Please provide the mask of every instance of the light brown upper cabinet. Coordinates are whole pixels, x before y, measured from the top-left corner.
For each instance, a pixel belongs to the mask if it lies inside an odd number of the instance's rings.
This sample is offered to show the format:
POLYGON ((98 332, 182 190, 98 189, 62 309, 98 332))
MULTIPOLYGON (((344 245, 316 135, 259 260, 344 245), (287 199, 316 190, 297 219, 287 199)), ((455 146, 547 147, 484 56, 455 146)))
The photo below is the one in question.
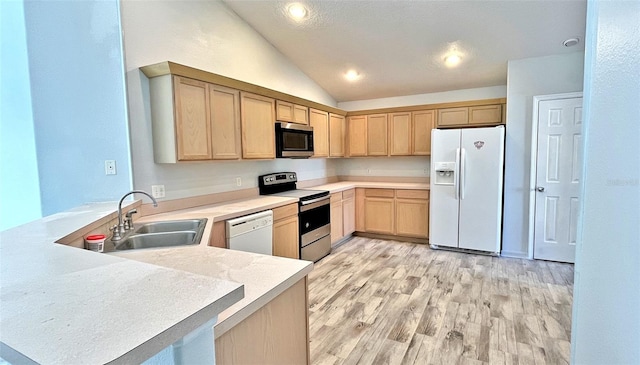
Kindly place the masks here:
POLYGON ((346 126, 345 117, 337 114, 329 113, 329 157, 345 157, 345 132, 346 126))
POLYGON ((489 105, 449 108, 438 109, 438 114, 437 125, 439 128, 444 127, 462 127, 472 125, 477 125, 488 126, 501 124, 503 121, 502 105, 498 104, 499 105, 489 105))
POLYGON ((279 100, 276 100, 276 120, 278 121, 295 123, 309 125, 309 108, 305 106, 295 104, 279 100))
POLYGON ((229 88, 179 76, 164 75, 150 79, 150 88, 154 160, 158 163, 174 163, 182 161, 195 161, 225 159, 240 159, 240 114, 239 91, 229 88))
POLYGON ((238 90, 209 84, 209 100, 212 130, 211 137, 211 146, 213 159, 239 159, 241 155, 240 105, 240 94, 238 90))
POLYGON ((387 114, 373 114, 367 116, 366 124, 367 126, 367 156, 388 156, 388 121, 387 114))
POLYGON ((275 100, 271 98, 244 92, 240 92, 241 103, 242 141, 242 156, 246 159, 271 159, 275 158, 275 130, 274 126, 275 114, 275 100))
POLYGON ((211 132, 209 108, 209 92, 207 83, 191 79, 174 76, 175 117, 178 158, 179 161, 202 160, 212 159, 211 144, 211 132))
POLYGON ((399 113, 391 113, 388 115, 389 121, 389 155, 394 156, 403 156, 410 155, 411 153, 412 129, 411 112, 401 112, 399 113))
POLYGON ((347 123, 348 127, 347 137, 348 143, 348 156, 367 156, 367 116, 361 115, 359 116, 350 116, 347 123))
POLYGON ((435 115, 435 110, 426 110, 424 111, 416 111, 412 112, 412 144, 411 155, 430 155, 431 149, 431 132, 434 127, 435 115))
POLYGON ((329 157, 329 114, 323 111, 311 108, 309 111, 310 118, 309 119, 311 128, 313 126, 313 136, 314 152, 313 157, 329 157))
POLYGON ((498 124, 502 122, 502 105, 488 105, 486 106, 479 106, 469 107, 469 124, 498 124))

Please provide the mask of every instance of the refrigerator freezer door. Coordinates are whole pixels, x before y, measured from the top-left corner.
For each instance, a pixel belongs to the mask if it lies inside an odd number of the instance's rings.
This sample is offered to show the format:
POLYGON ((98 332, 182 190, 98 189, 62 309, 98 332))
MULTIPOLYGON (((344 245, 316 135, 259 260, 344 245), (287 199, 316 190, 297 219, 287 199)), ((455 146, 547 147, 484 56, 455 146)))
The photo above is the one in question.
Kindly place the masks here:
POLYGON ((459 203, 456 190, 458 183, 438 184, 436 166, 443 166, 439 163, 447 163, 448 167, 453 165, 453 180, 457 182, 458 167, 455 163, 457 156, 456 150, 459 149, 460 139, 460 129, 454 129, 442 130, 432 129, 432 136, 431 164, 430 179, 430 201, 429 244, 448 247, 458 247, 458 215, 459 203))
POLYGON ((460 200, 459 225, 459 247, 469 249, 500 253, 502 213, 504 142, 504 127, 495 128, 480 128, 466 129, 462 131, 461 140, 462 157, 461 185, 460 190, 464 193, 460 200))

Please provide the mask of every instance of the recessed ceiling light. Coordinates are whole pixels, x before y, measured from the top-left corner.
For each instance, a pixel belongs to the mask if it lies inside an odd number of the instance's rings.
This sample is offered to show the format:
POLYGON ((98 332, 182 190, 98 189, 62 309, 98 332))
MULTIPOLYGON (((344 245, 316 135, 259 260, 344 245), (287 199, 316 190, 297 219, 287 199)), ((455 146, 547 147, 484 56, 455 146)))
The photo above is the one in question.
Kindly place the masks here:
POLYGON ((307 14, 307 9, 302 4, 298 3, 293 3, 288 5, 287 10, 288 13, 291 18, 295 20, 301 20, 305 18, 307 14))
POLYGON ((454 53, 454 54, 447 55, 444 59, 445 65, 448 67, 456 67, 461 61, 461 57, 458 55, 454 53))
POLYGON ((563 42, 563 45, 566 47, 571 47, 577 45, 579 42, 579 38, 569 38, 563 42))
POLYGON ((345 76, 346 79, 350 81, 354 81, 358 79, 360 76, 360 75, 357 71, 352 69, 352 70, 347 71, 344 76, 345 76))

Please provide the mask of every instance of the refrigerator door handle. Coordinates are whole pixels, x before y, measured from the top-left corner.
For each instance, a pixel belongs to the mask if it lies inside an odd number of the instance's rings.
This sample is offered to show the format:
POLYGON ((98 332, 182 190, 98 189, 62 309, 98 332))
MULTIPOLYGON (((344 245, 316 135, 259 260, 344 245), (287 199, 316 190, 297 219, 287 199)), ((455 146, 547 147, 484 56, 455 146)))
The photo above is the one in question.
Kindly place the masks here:
POLYGON ((460 199, 459 198, 459 191, 460 180, 459 176, 460 166, 460 148, 456 148, 456 171, 454 171, 454 195, 456 200, 460 199))
POLYGON ((466 151, 463 147, 461 150, 460 163, 460 199, 463 200, 465 196, 466 165, 466 151))

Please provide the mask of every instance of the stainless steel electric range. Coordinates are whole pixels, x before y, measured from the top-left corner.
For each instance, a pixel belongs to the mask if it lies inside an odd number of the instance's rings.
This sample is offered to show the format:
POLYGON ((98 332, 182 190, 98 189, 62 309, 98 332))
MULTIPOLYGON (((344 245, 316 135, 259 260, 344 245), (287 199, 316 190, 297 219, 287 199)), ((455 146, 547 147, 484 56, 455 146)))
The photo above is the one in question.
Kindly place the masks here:
POLYGON ((298 198, 299 218, 299 241, 300 259, 316 262, 327 255, 331 252, 331 240, 330 235, 331 231, 330 218, 330 195, 329 191, 302 189, 297 189, 297 176, 295 172, 282 172, 259 176, 259 191, 261 195, 273 195, 298 198))

